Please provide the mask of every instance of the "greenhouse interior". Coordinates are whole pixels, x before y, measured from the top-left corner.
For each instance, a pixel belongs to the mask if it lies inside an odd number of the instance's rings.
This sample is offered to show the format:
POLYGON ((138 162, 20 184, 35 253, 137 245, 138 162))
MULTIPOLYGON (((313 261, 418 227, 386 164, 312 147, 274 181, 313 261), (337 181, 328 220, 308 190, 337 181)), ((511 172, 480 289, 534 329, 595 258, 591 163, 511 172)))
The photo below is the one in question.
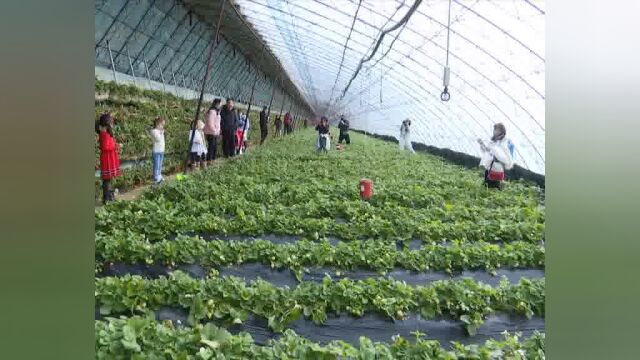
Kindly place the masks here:
POLYGON ((95 7, 95 348, 98 359, 545 359, 545 2, 526 0, 98 0, 95 7))

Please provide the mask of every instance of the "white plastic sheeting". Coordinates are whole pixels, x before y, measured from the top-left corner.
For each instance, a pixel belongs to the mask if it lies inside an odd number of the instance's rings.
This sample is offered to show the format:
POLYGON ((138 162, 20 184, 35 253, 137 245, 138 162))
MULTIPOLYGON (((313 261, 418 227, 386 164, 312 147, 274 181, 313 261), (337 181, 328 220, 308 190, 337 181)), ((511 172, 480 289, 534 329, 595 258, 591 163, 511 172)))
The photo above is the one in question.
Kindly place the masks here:
POLYGON ((545 54, 544 31, 545 23, 544 2, 525 0, 501 0, 451 1, 451 16, 449 64, 451 70, 450 91, 451 101, 440 101, 443 71, 447 55, 447 28, 449 0, 423 1, 407 23, 386 35, 375 55, 362 68, 344 93, 362 58, 368 57, 383 29, 388 29, 406 15, 414 0, 235 0, 242 12, 265 39, 318 115, 334 116, 343 113, 347 115, 353 127, 371 132, 398 137, 402 119, 412 119, 413 141, 475 155, 481 155, 476 139, 490 137, 493 123, 502 122, 507 128, 508 137, 516 144, 515 163, 539 174, 545 173, 545 54))

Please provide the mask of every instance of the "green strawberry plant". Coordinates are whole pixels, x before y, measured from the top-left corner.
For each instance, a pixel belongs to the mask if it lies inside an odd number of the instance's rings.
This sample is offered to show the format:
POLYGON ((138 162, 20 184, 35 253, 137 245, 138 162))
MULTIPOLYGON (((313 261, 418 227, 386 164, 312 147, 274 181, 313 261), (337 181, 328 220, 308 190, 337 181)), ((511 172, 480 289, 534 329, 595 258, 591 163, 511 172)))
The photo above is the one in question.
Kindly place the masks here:
POLYGON ((191 324, 208 319, 220 319, 230 323, 242 322, 251 314, 268 319, 270 328, 281 333, 288 324, 302 316, 309 317, 316 323, 322 324, 329 313, 351 315, 359 318, 367 312, 376 312, 393 319, 404 319, 411 313, 416 313, 427 319, 443 316, 461 320, 472 335, 487 316, 495 312, 506 312, 528 316, 544 316, 544 279, 536 280, 523 279, 517 284, 502 283, 496 288, 470 279, 437 281, 424 286, 410 286, 403 282, 384 278, 360 280, 341 279, 333 282, 328 276, 320 283, 302 282, 295 288, 277 287, 260 279, 247 283, 235 277, 215 277, 202 280, 194 279, 177 270, 168 277, 150 280, 138 276, 108 277, 96 279, 96 301, 104 315, 153 311, 165 306, 188 309, 191 324))
POLYGON ((304 339, 291 330, 286 330, 280 338, 268 341, 265 345, 257 345, 248 333, 233 334, 210 323, 191 327, 175 327, 170 323, 160 323, 148 318, 134 316, 129 318, 110 318, 95 323, 96 358, 101 359, 210 359, 256 359, 260 360, 291 359, 440 359, 448 360, 467 359, 544 360, 544 334, 536 332, 530 338, 521 338, 519 334, 504 334, 501 340, 487 340, 483 345, 466 345, 456 342, 452 344, 450 349, 443 347, 438 341, 425 339, 424 334, 416 333, 414 340, 396 336, 388 343, 375 343, 362 336, 357 346, 340 341, 333 341, 323 345, 304 339))

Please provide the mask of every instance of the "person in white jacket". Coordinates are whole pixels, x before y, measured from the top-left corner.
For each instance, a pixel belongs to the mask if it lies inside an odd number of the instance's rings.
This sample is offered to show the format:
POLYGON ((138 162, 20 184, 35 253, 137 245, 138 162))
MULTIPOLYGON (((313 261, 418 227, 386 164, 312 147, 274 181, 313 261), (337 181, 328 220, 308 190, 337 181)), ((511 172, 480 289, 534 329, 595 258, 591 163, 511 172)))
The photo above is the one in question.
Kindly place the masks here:
POLYGON ((190 151, 191 157, 192 166, 196 167, 205 161, 205 156, 207 153, 207 149, 205 141, 205 137, 203 132, 205 125, 201 120, 198 120, 196 127, 196 130, 189 131, 189 138, 193 137, 193 143, 190 151), (195 132, 195 134, 191 133, 195 132))
POLYGON ((401 150, 405 150, 405 149, 411 152, 411 153, 415 153, 414 149, 413 149, 410 137, 410 132, 411 120, 407 119, 402 122, 400 129, 399 145, 401 150))
POLYGON ((154 119, 154 126, 148 132, 153 142, 152 155, 153 181, 157 184, 163 181, 162 172, 162 165, 164 157, 165 148, 165 144, 164 129, 165 120, 159 117, 154 119))
POLYGON ((494 188, 501 189, 505 176, 505 170, 510 170, 513 166, 513 162, 508 145, 508 141, 506 138, 506 127, 501 123, 494 124, 493 133, 490 143, 486 144, 480 139, 478 139, 483 154, 479 165, 485 169, 485 184, 490 188, 494 188))

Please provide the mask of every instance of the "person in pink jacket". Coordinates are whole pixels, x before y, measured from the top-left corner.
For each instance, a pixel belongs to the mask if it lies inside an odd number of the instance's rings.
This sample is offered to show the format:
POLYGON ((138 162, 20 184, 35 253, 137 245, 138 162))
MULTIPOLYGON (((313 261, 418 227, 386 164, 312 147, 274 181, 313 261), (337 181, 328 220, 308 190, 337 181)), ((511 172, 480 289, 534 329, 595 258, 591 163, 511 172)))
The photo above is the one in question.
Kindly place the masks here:
POLYGON ((216 154, 218 138, 220 135, 220 109, 221 99, 217 97, 213 102, 211 106, 205 115, 205 126, 203 130, 205 137, 207 145, 207 152, 206 159, 207 163, 211 163, 216 158, 216 154))

